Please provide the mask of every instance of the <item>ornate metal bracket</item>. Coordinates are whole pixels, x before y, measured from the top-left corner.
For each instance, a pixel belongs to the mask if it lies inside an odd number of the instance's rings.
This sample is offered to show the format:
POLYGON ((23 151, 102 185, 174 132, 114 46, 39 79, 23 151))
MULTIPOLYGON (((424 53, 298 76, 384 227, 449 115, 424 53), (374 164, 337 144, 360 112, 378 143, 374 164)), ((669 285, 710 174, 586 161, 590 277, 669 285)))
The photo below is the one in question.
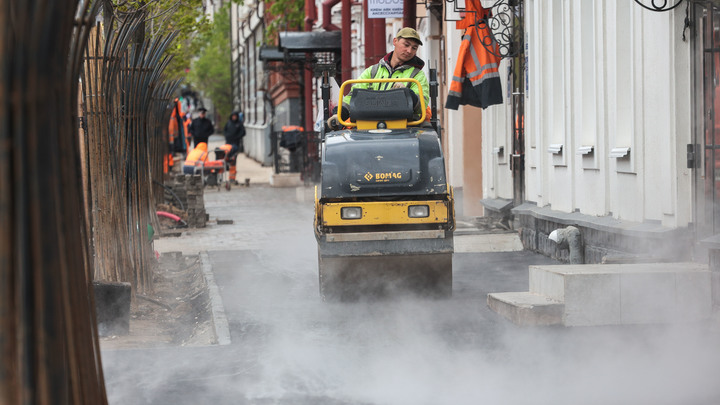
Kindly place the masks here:
MULTIPOLYGON (((518 43, 523 39, 518 36, 520 22, 516 15, 517 5, 515 1, 511 0, 499 0, 492 6, 490 17, 487 23, 489 26, 489 32, 497 46, 498 51, 496 54, 502 58, 516 56, 521 48, 518 43)), ((492 52, 492 48, 487 50, 492 52)))
POLYGON ((520 1, 516 0, 497 0, 490 8, 490 12, 487 16, 479 17, 477 11, 471 10, 467 10, 461 0, 446 0, 448 4, 452 4, 452 10, 456 13, 470 13, 474 15, 475 24, 479 29, 477 30, 478 38, 485 49, 492 54, 502 58, 514 57, 518 55, 522 48, 520 45, 521 37, 521 20, 518 16, 518 8, 522 6, 520 1))
POLYGON ((675 5, 670 5, 670 2, 667 0, 634 0, 636 3, 644 8, 652 11, 656 11, 660 12, 669 11, 679 6, 684 0, 672 0, 675 1, 675 5), (644 3, 649 2, 649 5, 644 3))

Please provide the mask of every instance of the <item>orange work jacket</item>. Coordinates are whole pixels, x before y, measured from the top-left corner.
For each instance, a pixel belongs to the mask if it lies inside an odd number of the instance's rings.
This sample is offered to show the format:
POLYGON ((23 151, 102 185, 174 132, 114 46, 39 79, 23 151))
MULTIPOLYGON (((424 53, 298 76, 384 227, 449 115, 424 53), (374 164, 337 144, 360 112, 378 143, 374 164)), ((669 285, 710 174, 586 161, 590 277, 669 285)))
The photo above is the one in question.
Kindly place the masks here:
POLYGON ((487 21, 489 10, 483 8, 478 4, 478 0, 468 0, 468 6, 480 11, 472 13, 468 12, 463 20, 457 23, 457 27, 467 27, 464 32, 445 107, 449 109, 457 110, 460 105, 468 105, 485 108, 491 105, 502 104, 502 88, 498 70, 500 59, 496 44, 493 44, 494 52, 489 52, 483 45, 481 41, 490 35, 488 25, 482 22, 483 18, 487 21), (468 20, 473 19, 474 23, 468 26, 468 20))
POLYGON ((174 100, 175 105, 172 111, 171 116, 168 126, 169 143, 173 143, 176 138, 180 135, 180 130, 179 126, 185 119, 185 115, 182 111, 182 107, 181 102, 177 99, 174 100))
POLYGON ((207 161, 208 155, 207 144, 201 141, 188 155, 184 163, 184 166, 196 166, 200 162, 207 161))

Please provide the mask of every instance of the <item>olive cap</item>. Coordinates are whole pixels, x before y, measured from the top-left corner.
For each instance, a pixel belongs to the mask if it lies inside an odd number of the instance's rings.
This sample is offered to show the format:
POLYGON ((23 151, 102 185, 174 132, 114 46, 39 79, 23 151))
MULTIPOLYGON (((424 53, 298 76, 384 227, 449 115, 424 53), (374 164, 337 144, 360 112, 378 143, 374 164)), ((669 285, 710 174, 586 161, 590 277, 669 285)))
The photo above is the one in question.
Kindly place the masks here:
POLYGON ((402 38, 411 39, 417 41, 420 45, 424 45, 423 44, 418 33, 415 29, 409 27, 405 27, 398 31, 396 38, 402 38))

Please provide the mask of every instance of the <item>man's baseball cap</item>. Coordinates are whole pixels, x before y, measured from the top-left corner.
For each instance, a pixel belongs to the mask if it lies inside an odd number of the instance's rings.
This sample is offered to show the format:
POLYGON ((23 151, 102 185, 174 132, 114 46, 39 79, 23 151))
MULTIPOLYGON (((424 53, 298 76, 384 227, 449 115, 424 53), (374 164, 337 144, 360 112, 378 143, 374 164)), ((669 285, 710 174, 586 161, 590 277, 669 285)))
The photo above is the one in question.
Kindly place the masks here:
POLYGON ((416 41, 421 45, 423 45, 419 35, 415 29, 409 27, 405 27, 398 31, 396 38, 402 38, 411 39, 416 41))
POLYGON ((206 109, 202 107, 198 109, 198 112, 207 112, 207 109, 206 109))

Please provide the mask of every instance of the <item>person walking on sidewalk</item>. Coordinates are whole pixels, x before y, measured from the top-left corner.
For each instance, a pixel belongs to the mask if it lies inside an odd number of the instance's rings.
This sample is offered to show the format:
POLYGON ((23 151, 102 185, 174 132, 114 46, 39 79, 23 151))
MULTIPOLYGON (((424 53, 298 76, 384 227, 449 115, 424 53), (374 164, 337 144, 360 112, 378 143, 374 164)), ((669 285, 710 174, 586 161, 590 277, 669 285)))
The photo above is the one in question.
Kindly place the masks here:
POLYGON ((229 177, 231 183, 237 185, 236 177, 237 171, 236 167, 237 155, 244 151, 243 144, 243 138, 245 135, 245 128, 239 112, 236 111, 231 114, 229 119, 224 128, 224 133, 226 144, 228 144, 232 147, 227 157, 227 159, 230 165, 229 177))
POLYGON ((212 122, 206 116, 207 109, 203 108, 199 108, 199 116, 193 120, 189 127, 189 131, 192 136, 193 140, 193 146, 195 147, 201 143, 208 143, 209 138, 214 132, 214 126, 212 122))

